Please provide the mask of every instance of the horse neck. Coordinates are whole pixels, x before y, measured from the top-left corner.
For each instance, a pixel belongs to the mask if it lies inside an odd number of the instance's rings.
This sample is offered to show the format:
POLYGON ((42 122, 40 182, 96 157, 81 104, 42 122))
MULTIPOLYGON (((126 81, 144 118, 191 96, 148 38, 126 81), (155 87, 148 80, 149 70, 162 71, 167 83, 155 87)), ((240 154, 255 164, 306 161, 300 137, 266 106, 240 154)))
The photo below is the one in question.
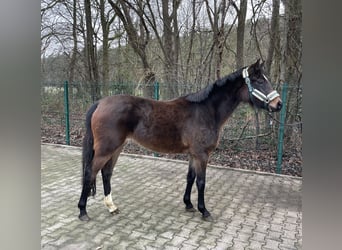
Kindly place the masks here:
POLYGON ((240 94, 242 85, 241 81, 236 81, 232 82, 227 82, 221 86, 218 86, 215 91, 208 100, 210 104, 215 111, 215 119, 220 127, 222 126, 237 107, 241 101, 240 94))

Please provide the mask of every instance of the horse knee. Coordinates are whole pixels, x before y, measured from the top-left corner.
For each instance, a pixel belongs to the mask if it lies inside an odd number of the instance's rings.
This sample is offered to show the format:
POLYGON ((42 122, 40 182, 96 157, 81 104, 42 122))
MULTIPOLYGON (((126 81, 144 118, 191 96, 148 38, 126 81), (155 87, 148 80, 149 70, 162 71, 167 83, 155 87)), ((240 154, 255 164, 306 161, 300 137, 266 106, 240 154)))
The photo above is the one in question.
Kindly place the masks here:
POLYGON ((199 192, 203 192, 205 188, 205 179, 201 178, 197 178, 196 183, 197 188, 199 192))

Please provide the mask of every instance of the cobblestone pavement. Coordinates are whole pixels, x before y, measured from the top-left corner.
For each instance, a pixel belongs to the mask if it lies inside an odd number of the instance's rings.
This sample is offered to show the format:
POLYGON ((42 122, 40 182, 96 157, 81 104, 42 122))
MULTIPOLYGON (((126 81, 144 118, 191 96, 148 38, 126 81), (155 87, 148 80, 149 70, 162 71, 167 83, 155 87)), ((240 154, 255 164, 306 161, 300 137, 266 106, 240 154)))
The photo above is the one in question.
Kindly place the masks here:
MULTIPOLYGON (((207 209, 211 212, 214 218, 213 222, 202 221, 200 212, 186 213, 182 198, 186 183, 187 163, 144 157, 121 155, 115 168, 112 180, 112 193, 114 202, 119 208, 121 212, 115 215, 109 213, 103 203, 103 192, 101 176, 97 176, 97 193, 95 198, 88 197, 88 214, 93 219, 86 223, 79 220, 77 205, 81 190, 81 148, 43 144, 41 150, 41 249, 190 249, 302 249, 302 221, 301 194, 302 180, 298 178, 264 174, 208 166, 205 196, 207 209)), ((192 199, 194 206, 197 206, 197 190, 194 184, 192 199)))

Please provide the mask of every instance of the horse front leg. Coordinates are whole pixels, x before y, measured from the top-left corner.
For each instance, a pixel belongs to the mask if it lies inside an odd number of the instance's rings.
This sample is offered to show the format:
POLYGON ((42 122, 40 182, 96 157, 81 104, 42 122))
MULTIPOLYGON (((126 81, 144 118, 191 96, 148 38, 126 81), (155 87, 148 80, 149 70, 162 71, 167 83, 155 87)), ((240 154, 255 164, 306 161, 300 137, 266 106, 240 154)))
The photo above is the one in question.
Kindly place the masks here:
POLYGON ((193 163, 192 157, 191 159, 190 157, 189 163, 189 167, 187 177, 187 183, 185 191, 183 198, 183 200, 186 206, 186 211, 192 212, 196 211, 194 208, 192 203, 191 202, 191 193, 192 187, 194 183, 196 177, 196 173, 192 163, 193 163))
POLYGON ((204 196, 205 190, 206 174, 206 170, 208 158, 208 154, 202 154, 201 156, 194 158, 194 162, 193 164, 195 168, 196 174, 196 184, 198 191, 198 210, 202 213, 202 217, 203 219, 208 221, 212 221, 212 218, 210 212, 206 209, 205 204, 204 196))
POLYGON ((206 174, 204 169, 204 172, 197 174, 196 184, 198 191, 198 210, 202 213, 203 219, 207 220, 211 220, 211 216, 210 212, 206 209, 205 204, 204 198, 205 184, 206 174))

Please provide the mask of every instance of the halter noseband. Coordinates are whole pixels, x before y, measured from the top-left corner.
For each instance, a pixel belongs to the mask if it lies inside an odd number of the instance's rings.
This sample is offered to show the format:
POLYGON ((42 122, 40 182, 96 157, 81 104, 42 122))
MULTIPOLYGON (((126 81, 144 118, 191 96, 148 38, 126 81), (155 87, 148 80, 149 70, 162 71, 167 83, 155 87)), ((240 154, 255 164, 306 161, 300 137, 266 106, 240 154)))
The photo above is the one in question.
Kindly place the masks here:
POLYGON ((269 103, 277 97, 280 96, 278 92, 275 90, 274 90, 267 95, 264 94, 258 90, 254 88, 253 87, 250 82, 248 71, 248 67, 247 67, 243 69, 242 74, 243 78, 244 78, 248 88, 250 98, 253 103, 253 96, 263 102, 264 102, 265 106, 267 107, 269 103))

